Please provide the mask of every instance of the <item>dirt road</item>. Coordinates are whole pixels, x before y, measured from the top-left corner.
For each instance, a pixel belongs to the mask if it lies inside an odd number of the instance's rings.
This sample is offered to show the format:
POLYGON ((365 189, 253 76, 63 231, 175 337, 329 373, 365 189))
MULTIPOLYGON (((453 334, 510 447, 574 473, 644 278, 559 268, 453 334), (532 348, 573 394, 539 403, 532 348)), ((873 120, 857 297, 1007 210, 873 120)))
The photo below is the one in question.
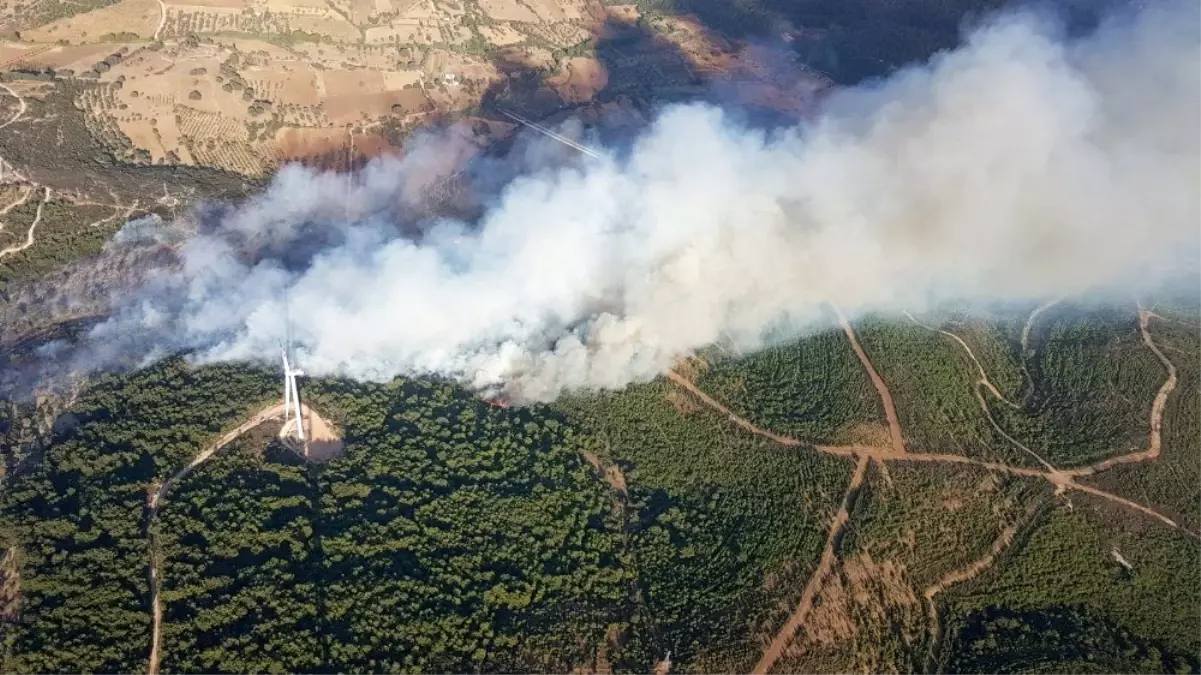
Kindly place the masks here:
POLYGON ((4 89, 10 95, 17 99, 18 103, 18 109, 15 115, 7 121, 0 125, 0 130, 18 121, 24 115, 27 110, 27 105, 24 98, 8 85, 4 83, 0 82, 0 88, 4 89))
POLYGON ((32 246, 35 240, 34 236, 36 227, 40 223, 44 205, 49 200, 51 193, 50 188, 44 188, 44 195, 42 200, 39 204, 33 221, 28 229, 25 242, 23 244, 10 246, 0 250, 0 260, 8 255, 22 251, 32 246))
POLYGON ((840 535, 850 519, 850 511, 864 479, 870 458, 863 455, 858 461, 852 479, 844 496, 839 510, 833 519, 818 567, 811 576, 796 607, 752 670, 755 675, 764 675, 770 671, 803 626, 806 618, 811 610, 825 580, 832 571, 835 560, 835 546, 840 535))
POLYGON ((1004 398, 988 378, 986 372, 967 343, 954 333, 922 324, 907 311, 903 313, 915 324, 925 329, 939 333, 949 337, 956 341, 966 352, 969 358, 975 365, 980 376, 972 390, 981 408, 990 424, 997 433, 1013 445, 1027 453, 1051 472, 1057 472, 1056 468, 1036 452, 1013 437, 1003 430, 993 416, 984 397, 980 392, 980 386, 987 388, 997 398, 1015 409, 1020 409, 1021 406, 1004 398))
POLYGON ((1150 318, 1159 316, 1151 312, 1140 308, 1140 329, 1144 343, 1148 346, 1167 370, 1168 377, 1158 391, 1153 403, 1149 421, 1149 436, 1148 449, 1113 458, 1066 472, 1073 477, 1088 476, 1122 464, 1136 463, 1160 457, 1162 445, 1162 424, 1164 412, 1168 398, 1177 385, 1177 369, 1153 341, 1149 329, 1150 318))
POLYGON ((964 349, 970 359, 976 367, 979 375, 979 383, 985 387, 998 399, 1015 409, 1020 409, 1021 406, 1002 395, 989 379, 983 367, 968 344, 954 333, 922 323, 906 310, 903 314, 914 324, 931 331, 937 332, 953 339, 964 349))
MULTIPOLYGON (((1164 364, 1169 375, 1157 394, 1151 412, 1149 449, 1072 471, 1060 471, 1040 459, 1047 471, 1012 466, 958 455, 907 452, 902 444, 898 447, 899 425, 890 395, 864 353, 844 316, 839 311, 839 318, 843 328, 885 402, 891 429, 895 428, 892 447, 816 445, 764 429, 733 413, 686 378, 671 370, 667 377, 706 405, 726 416, 730 421, 747 431, 786 446, 809 446, 826 454, 857 457, 858 462, 841 507, 831 526, 819 565, 809 580, 796 607, 764 652, 752 671, 758 675, 769 672, 803 627, 823 583, 833 568, 835 559, 834 546, 849 520, 849 513, 870 461, 878 461, 883 468, 887 461, 967 464, 1013 475, 1040 478, 1053 484, 1058 494, 1070 489, 1093 495, 1139 512, 1199 539, 1201 535, 1187 530, 1169 518, 1151 508, 1102 490, 1075 482, 1074 477, 1098 472, 1118 464, 1140 461, 1158 456, 1160 450, 1162 417, 1167 398, 1176 386, 1176 369, 1153 342, 1148 329, 1150 313, 1140 309, 1140 323, 1144 341, 1164 364)), ((1004 529, 989 553, 966 568, 952 572, 924 591, 936 628, 939 621, 933 598, 947 587, 975 577, 989 567, 1013 539, 1017 525, 1012 525, 1004 529)), ((984 371, 969 349, 969 354, 985 379, 984 371)))
POLYGON ((973 579, 988 569, 1012 542, 1019 526, 1015 523, 1004 528, 993 544, 989 552, 963 569, 952 571, 937 582, 924 590, 923 595, 927 603, 931 622, 930 630, 931 640, 926 671, 933 672, 932 664, 941 636, 941 624, 934 599, 937 595, 953 585, 973 579))
POLYGON ((1105 491, 1075 482, 1072 478, 1087 469, 1072 471, 1031 469, 982 460, 960 455, 928 453, 915 453, 877 446, 855 445, 843 446, 810 444, 802 440, 778 434, 762 428, 735 414, 722 404, 706 394, 685 378, 674 372, 668 372, 669 379, 715 410, 727 416, 730 421, 747 431, 786 446, 808 446, 828 455, 866 457, 880 461, 915 462, 935 462, 971 465, 1018 476, 1042 478, 1055 486, 1057 492, 1076 490, 1090 494, 1138 511, 1195 537, 1201 538, 1169 518, 1151 508, 1105 491))
MULTIPOLYGON (((8 85, 4 83, 0 82, 0 89, 4 89, 7 93, 16 99, 18 103, 18 109, 12 118, 0 124, 0 130, 20 120, 27 111, 27 104, 24 98, 8 85)), ((7 166, 7 173, 12 175, 21 181, 29 182, 14 166, 9 163, 2 157, 0 157, 0 175, 6 173, 3 168, 7 166)))
MULTIPOLYGON (((153 521, 172 484, 186 476, 193 470, 214 455, 218 451, 252 429, 269 420, 282 418, 284 414, 284 404, 278 403, 262 410, 249 420, 222 436, 213 444, 207 447, 195 456, 191 462, 164 481, 149 494, 146 524, 150 562, 149 575, 152 609, 152 639, 148 670, 149 675, 157 675, 160 661, 162 614, 160 567, 161 563, 153 537, 151 527, 153 521)), ((302 406, 302 414, 314 417, 306 406, 302 406)))
POLYGON ((834 307, 839 323, 851 344, 853 349, 867 372, 881 399, 889 427, 892 449, 902 453, 906 451, 901 428, 893 399, 885 383, 873 366, 870 360, 861 346, 848 320, 839 308, 834 307))
POLYGON ((158 0, 160 11, 160 21, 153 34, 153 41, 159 41, 161 32, 164 28, 167 16, 167 9, 163 0, 158 0))
POLYGON ((1029 336, 1037 317, 1055 305, 1062 301, 1062 298, 1057 298, 1047 302, 1033 310, 1023 328, 1020 339, 1021 346, 1024 360, 1029 347, 1029 336))
MULTIPOLYGON (((9 212, 14 208, 23 204, 26 203, 33 192, 32 188, 28 186, 22 186, 22 195, 16 200, 2 209, 0 209, 0 216, 6 215, 9 212)), ((3 229, 3 225, 0 223, 0 229, 3 229)))

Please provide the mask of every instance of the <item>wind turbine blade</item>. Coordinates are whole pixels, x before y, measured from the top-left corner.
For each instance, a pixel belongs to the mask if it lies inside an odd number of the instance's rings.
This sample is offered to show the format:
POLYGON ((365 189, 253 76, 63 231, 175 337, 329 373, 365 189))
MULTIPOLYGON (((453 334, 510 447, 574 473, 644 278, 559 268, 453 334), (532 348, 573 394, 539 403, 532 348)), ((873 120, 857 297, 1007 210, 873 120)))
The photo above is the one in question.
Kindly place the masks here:
POLYGON ((532 122, 521 117, 502 108, 500 112, 521 124, 591 157, 598 159, 602 159, 601 155, 595 151, 577 142, 547 128, 539 124, 532 122))

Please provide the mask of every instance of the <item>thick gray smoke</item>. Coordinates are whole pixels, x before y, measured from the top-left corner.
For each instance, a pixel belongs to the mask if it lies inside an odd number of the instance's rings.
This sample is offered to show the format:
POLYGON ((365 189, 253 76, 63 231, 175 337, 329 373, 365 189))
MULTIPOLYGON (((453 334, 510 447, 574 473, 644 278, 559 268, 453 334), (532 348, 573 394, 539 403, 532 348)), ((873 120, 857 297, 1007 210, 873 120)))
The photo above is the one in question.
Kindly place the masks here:
POLYGON ((1196 265, 1201 196, 1201 43, 1197 2, 1155 5, 1078 41, 1063 40, 1052 24, 1029 14, 1002 16, 973 34, 962 48, 876 84, 834 94, 817 120, 776 133, 737 127, 714 106, 683 105, 667 109, 627 152, 528 170, 508 183, 477 223, 438 222, 417 239, 400 236, 392 218, 424 176, 423 164, 443 152, 438 138, 403 159, 378 161, 352 179, 287 167, 267 192, 182 244, 182 268, 162 271, 89 339, 118 352, 138 343, 149 357, 187 347, 202 361, 274 359, 288 328, 306 372, 378 379, 411 372, 436 372, 528 400, 548 400, 566 389, 619 387, 660 374, 682 355, 717 340, 753 350, 768 332, 801 332, 814 326, 826 301, 850 312, 917 310, 943 300, 992 301, 1077 293, 1102 285, 1169 275, 1181 265, 1196 265))

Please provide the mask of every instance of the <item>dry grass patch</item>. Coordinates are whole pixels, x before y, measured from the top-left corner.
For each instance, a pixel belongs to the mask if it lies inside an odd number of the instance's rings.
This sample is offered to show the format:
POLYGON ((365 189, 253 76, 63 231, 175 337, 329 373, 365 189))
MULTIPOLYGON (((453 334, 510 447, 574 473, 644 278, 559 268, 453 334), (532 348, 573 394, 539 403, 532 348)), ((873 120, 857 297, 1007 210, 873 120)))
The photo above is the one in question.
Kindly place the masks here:
POLYGON ((224 9, 241 11, 252 6, 247 0, 188 0, 184 2, 168 0, 163 0, 169 8, 176 7, 224 9))
POLYGON ((526 36, 507 24, 497 24, 493 25, 480 27, 480 32, 483 38, 491 44, 499 46, 506 46, 520 43, 526 41, 526 36))
POLYGON ((38 67, 48 67, 58 69, 68 68, 78 72, 86 71, 103 59, 123 47, 133 47, 122 43, 98 43, 85 45, 67 46, 58 45, 32 53, 16 62, 38 67))
POLYGON ((276 132, 275 139, 278 161, 283 162, 297 162, 330 170, 344 170, 370 158, 392 153, 396 151, 383 137, 373 133, 354 134, 352 138, 345 129, 333 128, 284 127, 276 132))
POLYGON ((34 55, 40 51, 44 51, 47 47, 36 47, 32 45, 7 42, 0 42, 0 67, 8 66, 19 62, 34 55))
POLYGON ((268 12, 288 14, 299 14, 306 15, 323 16, 329 13, 330 7, 322 0, 266 0, 265 7, 268 12))
POLYGON ((60 40, 75 42, 94 42, 109 34, 132 33, 147 40, 152 37, 159 23, 160 11, 157 0, 122 0, 118 3, 56 21, 38 28, 22 32, 22 39, 34 42, 54 42, 60 40))
POLYGON ((547 22, 570 21, 577 21, 586 17, 586 8, 585 3, 579 0, 524 0, 543 21, 547 22))
POLYGON ((376 26, 365 29, 364 34, 366 42, 370 44, 428 44, 432 42, 428 29, 424 28, 417 20, 409 22, 398 20, 388 25, 376 26))
POLYGON ((419 88, 400 91, 386 91, 369 94, 334 96, 328 97, 324 104, 325 113, 335 125, 343 125, 347 123, 356 123, 392 114, 392 106, 399 105, 406 115, 434 112, 435 105, 419 88))
POLYGON ((323 16, 292 15, 286 17, 287 31, 299 31, 321 35, 335 41, 357 41, 363 36, 358 28, 340 16, 331 12, 330 14, 323 16))
POLYGON ((540 21, 540 17, 527 5, 520 0, 478 0, 478 7, 490 18, 497 21, 506 21, 534 23, 540 21))
POLYGON ((844 435, 848 444, 856 444, 869 446, 888 447, 891 441, 889 428, 884 424, 857 423, 846 429, 844 435))
POLYGON ((303 106, 317 106, 322 102, 321 87, 318 82, 319 74, 310 68, 283 65, 270 69, 251 69, 242 73, 256 98, 303 106))

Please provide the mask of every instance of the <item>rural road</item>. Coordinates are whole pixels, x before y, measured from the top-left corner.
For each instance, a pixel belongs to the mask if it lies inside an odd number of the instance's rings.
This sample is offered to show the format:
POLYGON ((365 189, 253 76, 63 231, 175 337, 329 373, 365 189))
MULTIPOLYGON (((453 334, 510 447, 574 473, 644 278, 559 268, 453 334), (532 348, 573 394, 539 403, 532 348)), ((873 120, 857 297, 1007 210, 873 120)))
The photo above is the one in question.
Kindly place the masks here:
POLYGON ((859 342, 846 316, 836 306, 834 308, 840 325, 850 342, 852 347, 872 381, 881 399, 889 428, 892 448, 899 453, 904 453, 906 450, 901 427, 892 396, 882 378, 875 369, 859 342))
MULTIPOLYGON (((0 89, 4 89, 7 93, 15 98, 18 103, 18 109, 14 116, 0 125, 0 130, 20 120, 27 110, 27 104, 24 98, 8 85, 0 81, 0 89)), ((8 172, 15 176, 22 181, 30 182, 9 163, 2 157, 0 157, 0 171, 4 166, 8 166, 8 172)))
MULTIPOLYGON (((249 420, 222 436, 213 444, 207 447, 195 456, 191 462, 164 481, 149 495, 146 526, 150 559, 149 578, 152 602, 152 639, 148 670, 149 675, 158 675, 161 649, 161 631, 163 611, 161 599, 160 562, 151 531, 151 524, 172 484, 182 478, 211 457, 219 450, 232 442, 245 433, 269 420, 284 417, 284 404, 277 403, 262 410, 249 420)), ((303 413, 307 415, 312 414, 302 403, 303 413)))
POLYGON ((1169 376, 1157 393, 1153 403, 1149 426, 1149 442, 1147 450, 1136 452, 1102 461, 1095 464, 1065 472, 1074 478, 1094 474, 1122 464, 1134 463, 1157 458, 1161 454, 1162 442, 1162 424, 1164 412, 1169 395, 1173 392, 1177 384, 1177 370, 1174 365, 1155 344, 1151 337, 1149 330, 1150 319, 1156 315, 1149 311, 1140 308, 1140 329, 1144 343, 1150 348, 1167 370, 1169 376))
POLYGON ((7 121, 0 125, 0 130, 16 122, 23 116, 27 109, 27 105, 24 98, 20 96, 17 92, 8 85, 4 83, 0 82, 0 88, 4 89, 10 95, 17 99, 19 107, 17 113, 7 121))
POLYGON ((949 337, 957 342, 965 351, 976 367, 980 376, 979 382, 984 386, 998 399, 1015 409, 1020 409, 1020 405, 1004 397, 988 378, 986 372, 970 347, 964 340, 954 333, 919 322, 910 312, 905 310, 904 314, 912 323, 928 330, 937 332, 949 337))
POLYGON ((930 616, 930 631, 931 639, 926 672, 933 672, 933 662, 941 636, 941 625, 936 604, 934 600, 937 595, 953 585, 973 579, 988 569, 1013 541, 1019 526, 1015 523, 1005 527, 986 554, 965 568, 949 572, 937 582, 924 590, 923 595, 927 603, 930 616))
POLYGON ((167 11, 166 6, 163 0, 158 0, 160 11, 160 21, 153 34, 153 41, 159 41, 161 32, 164 28, 167 16, 167 11))
POLYGON ((857 463, 854 474, 830 529, 818 567, 811 576, 796 607, 752 670, 753 675, 766 675, 778 660, 802 626, 810 611, 825 579, 832 571, 835 560, 835 546, 843 530, 850 520, 850 512, 856 495, 864 479, 870 458, 863 455, 857 463))
POLYGON ((42 200, 38 205, 34 220, 28 229, 25 242, 22 244, 10 246, 0 250, 0 259, 14 253, 20 252, 33 245, 35 240, 34 236, 36 227, 41 222, 43 208, 45 204, 50 198, 51 192, 49 188, 44 188, 44 195, 42 200))
MULTIPOLYGON (((667 377, 710 408, 726 416, 731 422, 749 432, 785 446, 807 446, 827 454, 857 458, 856 470, 839 511, 831 524, 825 550, 796 607, 763 654, 752 671, 757 674, 767 673, 773 668, 803 626, 824 581, 835 563, 834 545, 849 519, 849 511, 870 459, 877 460, 882 467, 886 461, 951 463, 978 466, 994 471, 1020 476, 1041 478, 1051 483, 1059 494, 1070 489, 1087 493, 1144 514, 1196 538, 1201 537, 1152 508, 1097 488, 1076 482, 1074 477, 1094 474, 1119 464, 1133 463, 1157 457, 1160 452, 1162 419, 1167 400, 1177 383, 1177 370, 1155 344, 1148 329, 1151 313, 1140 308, 1140 326, 1144 341, 1166 367, 1169 375, 1156 396, 1150 413, 1148 450, 1115 458, 1075 470, 1039 470, 976 459, 961 455, 907 452, 903 445, 898 449, 899 422, 893 432, 893 447, 816 445, 764 429, 739 416, 678 373, 669 370, 667 377)), ((1016 526, 1012 524, 1003 531, 988 554, 965 569, 949 573, 936 584, 925 590, 927 601, 933 605, 933 597, 947 586, 972 578, 985 570, 1013 539, 1016 526)), ((871 366, 845 318, 839 313, 840 323, 884 400, 887 388, 871 366)), ((885 403, 891 430, 897 417, 889 395, 885 403)))
POLYGON ((979 387, 983 386, 992 392, 994 396, 1015 409, 1021 410, 1021 406, 1005 398, 990 381, 982 365, 966 342, 953 333, 921 323, 907 311, 903 313, 916 325, 925 329, 945 335, 956 341, 966 352, 969 358, 975 365, 980 376, 973 391, 981 408, 993 429, 1000 435, 1016 447, 1022 450, 1044 466, 1050 473, 1058 470, 1039 454, 1004 431, 996 421, 992 414, 984 397, 979 391, 979 387))

